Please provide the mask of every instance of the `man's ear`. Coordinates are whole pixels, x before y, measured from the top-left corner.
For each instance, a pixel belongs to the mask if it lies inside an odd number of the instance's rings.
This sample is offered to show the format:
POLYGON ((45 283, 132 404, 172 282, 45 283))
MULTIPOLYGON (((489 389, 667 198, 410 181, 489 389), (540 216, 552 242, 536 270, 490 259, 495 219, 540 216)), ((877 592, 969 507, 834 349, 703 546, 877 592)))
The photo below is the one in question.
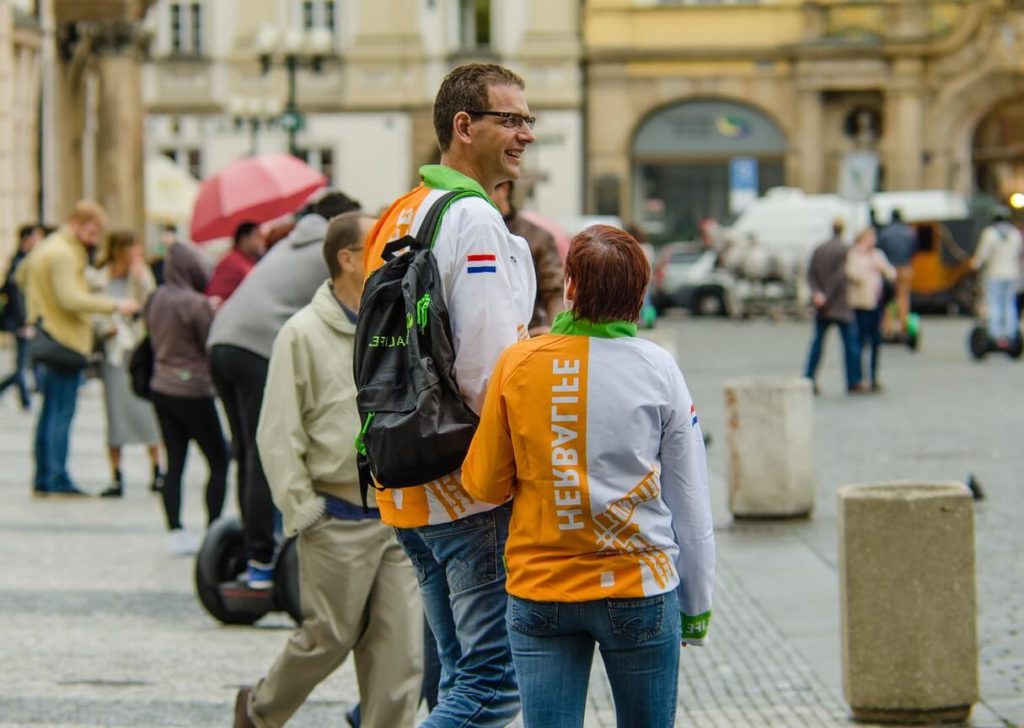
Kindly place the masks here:
POLYGON ((568 300, 573 301, 575 300, 576 290, 576 286, 574 281, 570 278, 565 278, 565 296, 568 300))
POLYGON ((339 249, 336 255, 336 260, 338 265, 338 269, 342 271, 346 271, 348 267, 346 264, 348 261, 348 256, 346 256, 346 249, 339 249))
POLYGON ((471 135, 470 131, 472 120, 471 116, 466 111, 461 111, 456 113, 453 120, 453 136, 465 142, 471 141, 471 135))

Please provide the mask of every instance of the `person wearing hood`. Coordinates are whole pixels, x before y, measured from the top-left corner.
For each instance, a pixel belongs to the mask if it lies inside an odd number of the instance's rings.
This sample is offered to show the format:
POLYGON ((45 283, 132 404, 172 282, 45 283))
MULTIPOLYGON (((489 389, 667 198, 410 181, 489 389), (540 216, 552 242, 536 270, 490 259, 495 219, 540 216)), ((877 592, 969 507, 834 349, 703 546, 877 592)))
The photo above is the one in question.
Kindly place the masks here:
POLYGON ((215 393, 205 346, 213 316, 213 309, 204 292, 208 282, 207 269, 198 251, 186 243, 174 243, 167 252, 164 284, 158 287, 150 300, 146 314, 146 321, 154 352, 154 372, 150 383, 151 399, 155 407, 167 454, 167 469, 162 490, 163 503, 169 532, 169 550, 176 555, 190 555, 198 549, 197 539, 182 527, 181 516, 182 481, 189 441, 194 439, 207 461, 210 472, 205 494, 208 525, 220 517, 225 498, 228 463, 228 452, 214 400, 215 393))
POLYGON ((217 311, 206 343, 214 384, 225 408, 232 437, 233 450, 238 466, 238 494, 249 564, 245 580, 251 589, 268 589, 272 587, 272 569, 276 546, 274 534, 274 509, 270 491, 256 448, 256 431, 274 339, 286 320, 307 304, 329 273, 321 252, 329 220, 338 215, 361 208, 358 203, 336 190, 328 190, 307 205, 291 233, 268 252, 217 311))

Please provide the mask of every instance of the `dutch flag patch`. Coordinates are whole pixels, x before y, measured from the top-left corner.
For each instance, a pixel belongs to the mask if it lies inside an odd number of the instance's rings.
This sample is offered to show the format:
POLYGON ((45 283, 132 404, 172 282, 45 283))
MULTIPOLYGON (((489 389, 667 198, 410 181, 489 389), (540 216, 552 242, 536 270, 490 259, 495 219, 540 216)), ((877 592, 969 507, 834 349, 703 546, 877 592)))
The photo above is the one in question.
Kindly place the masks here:
POLYGON ((466 256, 468 264, 467 271, 470 274, 487 273, 496 273, 496 256, 493 254, 474 254, 466 256))
POLYGON ((696 426, 698 423, 698 419, 695 408, 695 404, 691 404, 690 410, 691 422, 691 426, 696 426))

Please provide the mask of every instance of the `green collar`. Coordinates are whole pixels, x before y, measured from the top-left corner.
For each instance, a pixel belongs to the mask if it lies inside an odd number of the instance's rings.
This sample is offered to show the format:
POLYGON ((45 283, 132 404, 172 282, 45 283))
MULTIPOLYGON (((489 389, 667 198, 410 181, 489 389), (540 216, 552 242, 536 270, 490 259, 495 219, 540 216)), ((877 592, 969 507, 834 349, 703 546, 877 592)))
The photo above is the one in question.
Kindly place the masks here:
POLYGON ((478 181, 463 174, 450 167, 439 165, 424 165, 419 168, 419 173, 425 185, 434 189, 442 189, 450 191, 471 191, 476 193, 497 209, 494 203, 478 181))
POLYGON ((637 333, 637 324, 625 321, 614 321, 595 323, 585 319, 576 319, 571 311, 563 311, 556 316, 551 327, 551 333, 559 335, 579 335, 603 338, 635 337, 637 333))

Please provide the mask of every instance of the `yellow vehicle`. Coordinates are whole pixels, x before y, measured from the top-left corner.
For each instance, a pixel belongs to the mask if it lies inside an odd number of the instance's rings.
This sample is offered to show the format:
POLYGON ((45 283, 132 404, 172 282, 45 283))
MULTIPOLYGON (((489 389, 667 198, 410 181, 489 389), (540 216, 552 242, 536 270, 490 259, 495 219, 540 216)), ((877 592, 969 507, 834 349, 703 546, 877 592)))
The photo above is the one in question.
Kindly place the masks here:
POLYGON ((918 238, 917 251, 912 260, 913 275, 911 297, 911 306, 913 311, 940 311, 970 315, 974 313, 977 296, 977 275, 969 265, 984 223, 981 219, 966 219, 912 223, 918 238))

